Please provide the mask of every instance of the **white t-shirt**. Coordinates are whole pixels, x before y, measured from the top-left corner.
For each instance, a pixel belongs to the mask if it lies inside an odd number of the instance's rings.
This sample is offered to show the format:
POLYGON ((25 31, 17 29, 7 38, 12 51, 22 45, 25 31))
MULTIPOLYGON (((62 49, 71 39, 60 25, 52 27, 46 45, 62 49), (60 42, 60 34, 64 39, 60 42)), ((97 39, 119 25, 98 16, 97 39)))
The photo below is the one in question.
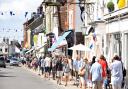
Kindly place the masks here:
POLYGON ((45 67, 50 67, 50 61, 51 61, 49 57, 46 57, 44 61, 45 63, 45 67))
POLYGON ((121 61, 115 60, 114 61, 110 66, 111 72, 111 83, 114 84, 121 84, 122 79, 123 79, 122 66, 122 65, 121 61))

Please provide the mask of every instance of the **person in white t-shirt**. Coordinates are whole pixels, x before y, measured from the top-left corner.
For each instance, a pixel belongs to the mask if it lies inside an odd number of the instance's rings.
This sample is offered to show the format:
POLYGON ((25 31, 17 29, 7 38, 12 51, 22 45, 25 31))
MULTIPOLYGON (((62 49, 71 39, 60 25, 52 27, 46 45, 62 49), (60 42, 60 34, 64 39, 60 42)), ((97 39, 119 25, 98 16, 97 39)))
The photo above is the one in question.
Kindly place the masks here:
POLYGON ((111 74, 111 78, 112 88, 115 89, 121 89, 121 85, 123 78, 122 68, 122 64, 118 55, 115 55, 113 59, 113 61, 111 65, 110 66, 111 74))
POLYGON ((44 61, 45 71, 45 77, 50 79, 50 64, 51 60, 49 56, 47 56, 44 61))

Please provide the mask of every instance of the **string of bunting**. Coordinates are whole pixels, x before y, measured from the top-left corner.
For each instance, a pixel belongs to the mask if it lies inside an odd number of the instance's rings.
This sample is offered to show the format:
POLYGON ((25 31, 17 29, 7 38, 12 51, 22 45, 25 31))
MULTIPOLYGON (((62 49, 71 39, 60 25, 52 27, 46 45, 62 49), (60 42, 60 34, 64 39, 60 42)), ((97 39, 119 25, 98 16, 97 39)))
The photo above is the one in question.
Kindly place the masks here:
POLYGON ((4 28, 0 30, 0 32, 8 32, 13 31, 17 32, 20 31, 24 31, 21 29, 22 30, 12 29, 6 29, 4 28))
MULTIPOLYGON (((6 12, 0 11, 0 15, 2 16, 8 13, 11 15, 9 16, 15 16, 17 14, 13 11, 6 12)), ((25 19, 29 13, 30 12, 25 12, 24 15, 25 19)))

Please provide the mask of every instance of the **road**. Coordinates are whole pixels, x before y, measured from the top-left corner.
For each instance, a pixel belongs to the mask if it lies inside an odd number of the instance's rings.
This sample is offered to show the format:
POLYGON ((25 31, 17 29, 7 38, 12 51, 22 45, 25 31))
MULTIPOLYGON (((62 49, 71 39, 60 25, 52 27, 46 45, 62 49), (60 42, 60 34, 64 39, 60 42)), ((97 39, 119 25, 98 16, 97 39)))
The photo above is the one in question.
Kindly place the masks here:
POLYGON ((41 78, 37 75, 34 74, 29 71, 24 69, 25 68, 19 67, 13 67, 7 66, 7 68, 0 68, 0 89, 63 89, 59 87, 61 86, 58 86, 54 83, 50 81, 49 81, 46 79, 41 78))

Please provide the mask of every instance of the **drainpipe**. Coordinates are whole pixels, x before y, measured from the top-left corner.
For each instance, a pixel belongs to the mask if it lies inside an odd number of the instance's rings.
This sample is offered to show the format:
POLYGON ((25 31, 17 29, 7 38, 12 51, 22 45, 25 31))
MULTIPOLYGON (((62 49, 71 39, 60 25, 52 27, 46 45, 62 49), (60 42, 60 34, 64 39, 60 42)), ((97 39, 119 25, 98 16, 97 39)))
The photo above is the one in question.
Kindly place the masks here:
POLYGON ((59 28, 59 33, 63 31, 61 27, 61 17, 60 10, 60 6, 57 6, 58 19, 58 25, 59 23, 58 30, 59 28))

